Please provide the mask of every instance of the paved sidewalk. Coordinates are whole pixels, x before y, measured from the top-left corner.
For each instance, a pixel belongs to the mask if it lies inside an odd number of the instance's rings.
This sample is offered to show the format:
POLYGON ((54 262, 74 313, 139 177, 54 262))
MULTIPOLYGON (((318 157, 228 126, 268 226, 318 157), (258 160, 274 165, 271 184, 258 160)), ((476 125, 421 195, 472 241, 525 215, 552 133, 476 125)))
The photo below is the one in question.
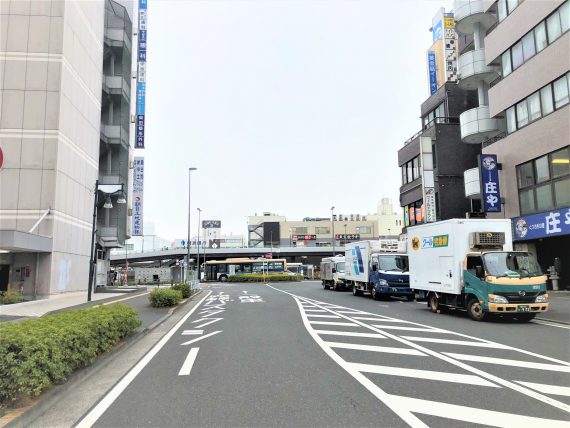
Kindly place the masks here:
POLYGON ((563 323, 570 324, 570 293, 560 292, 549 292, 550 296, 549 299, 550 303, 550 307, 548 311, 544 313, 537 316, 537 319, 549 320, 563 323))

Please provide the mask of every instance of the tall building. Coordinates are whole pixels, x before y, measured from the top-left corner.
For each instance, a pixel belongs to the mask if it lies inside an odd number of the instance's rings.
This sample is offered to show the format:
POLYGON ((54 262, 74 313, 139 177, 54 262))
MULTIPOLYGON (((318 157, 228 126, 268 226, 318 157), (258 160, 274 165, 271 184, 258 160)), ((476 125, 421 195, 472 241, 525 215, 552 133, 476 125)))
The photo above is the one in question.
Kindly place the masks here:
MULTIPOLYGON (((4 160, 0 170, 0 290, 12 289, 21 290, 27 298, 87 289, 90 264, 90 248, 95 184, 97 179, 106 180, 115 173, 125 179, 120 166, 101 153, 105 130, 101 127, 103 107, 107 105, 106 90, 117 90, 103 75, 104 56, 109 52, 110 33, 104 25, 111 22, 108 6, 113 2, 71 0, 65 1, 47 0, 34 2, 13 0, 1 0, 0 5, 0 146, 4 160), (100 154, 106 162, 100 171, 100 154)), ((113 225, 114 213, 110 211, 109 226, 113 225)), ((106 219, 106 215, 100 212, 99 219, 106 219)), ((100 197, 101 205, 106 201, 106 197, 100 197)))
MULTIPOLYGON (((500 168, 498 186, 490 186, 493 191, 498 191, 502 199, 501 211, 497 213, 488 212, 487 217, 512 218, 513 224, 515 247, 533 252, 544 270, 554 265, 557 257, 561 262, 561 286, 570 286, 570 183, 570 110, 569 104, 570 70, 570 0, 530 1, 500 1, 456 1, 455 8, 458 31, 475 34, 476 45, 470 58, 459 58, 459 63, 472 68, 475 76, 484 76, 488 69, 499 70, 499 77, 479 90, 479 100, 487 96, 488 106, 484 112, 460 118, 463 138, 469 138, 468 129, 481 131, 494 121, 506 121, 506 130, 490 139, 478 138, 472 142, 483 143, 483 155, 495 156, 500 168)), ((484 201, 490 196, 488 183, 485 179, 473 187, 484 201)))

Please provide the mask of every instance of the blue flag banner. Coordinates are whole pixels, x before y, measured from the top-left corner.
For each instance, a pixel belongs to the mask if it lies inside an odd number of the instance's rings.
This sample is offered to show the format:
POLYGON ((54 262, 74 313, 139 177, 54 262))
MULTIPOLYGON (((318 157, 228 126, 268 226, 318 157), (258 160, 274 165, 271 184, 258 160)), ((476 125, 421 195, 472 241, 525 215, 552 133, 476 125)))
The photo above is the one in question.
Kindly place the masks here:
POLYGON ((480 171, 482 191, 484 212, 491 212, 496 213, 501 212, 501 201, 498 169, 497 156, 492 154, 480 154, 480 171))

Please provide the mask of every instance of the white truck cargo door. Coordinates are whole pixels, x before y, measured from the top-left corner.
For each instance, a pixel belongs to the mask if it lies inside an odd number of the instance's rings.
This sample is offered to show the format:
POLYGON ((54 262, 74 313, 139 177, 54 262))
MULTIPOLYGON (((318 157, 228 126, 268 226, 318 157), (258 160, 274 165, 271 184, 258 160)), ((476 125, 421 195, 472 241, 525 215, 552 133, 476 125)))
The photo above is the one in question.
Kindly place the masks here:
POLYGON ((439 265, 440 277, 441 285, 444 290, 451 290, 453 286, 453 257, 449 256, 439 256, 439 265))

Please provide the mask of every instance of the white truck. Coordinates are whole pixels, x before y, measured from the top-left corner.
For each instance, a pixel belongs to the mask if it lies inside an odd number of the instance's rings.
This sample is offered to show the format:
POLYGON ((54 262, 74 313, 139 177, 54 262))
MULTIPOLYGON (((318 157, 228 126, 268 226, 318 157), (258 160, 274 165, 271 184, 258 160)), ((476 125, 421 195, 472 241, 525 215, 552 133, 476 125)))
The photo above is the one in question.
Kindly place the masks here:
POLYGON ((320 265, 320 272, 322 283, 324 289, 332 289, 336 291, 341 288, 346 289, 345 278, 345 256, 335 256, 331 257, 323 258, 320 265))
POLYGON ((396 248, 388 249, 380 241, 367 240, 346 244, 345 252, 345 264, 346 268, 345 281, 348 287, 352 288, 354 296, 358 296, 368 292, 373 299, 385 298, 392 296, 405 297, 409 300, 414 300, 414 293, 410 288, 409 283, 408 262, 406 253, 396 251, 396 248))
POLYGON ((504 315, 516 318, 520 321, 529 321, 538 313, 547 311, 549 306, 546 290, 546 279, 533 255, 522 251, 513 251, 511 222, 507 219, 452 219, 408 228, 408 251, 410 271, 410 287, 427 300, 428 307, 435 312, 448 308, 466 309, 470 317, 475 320, 482 320, 490 313, 504 315))

